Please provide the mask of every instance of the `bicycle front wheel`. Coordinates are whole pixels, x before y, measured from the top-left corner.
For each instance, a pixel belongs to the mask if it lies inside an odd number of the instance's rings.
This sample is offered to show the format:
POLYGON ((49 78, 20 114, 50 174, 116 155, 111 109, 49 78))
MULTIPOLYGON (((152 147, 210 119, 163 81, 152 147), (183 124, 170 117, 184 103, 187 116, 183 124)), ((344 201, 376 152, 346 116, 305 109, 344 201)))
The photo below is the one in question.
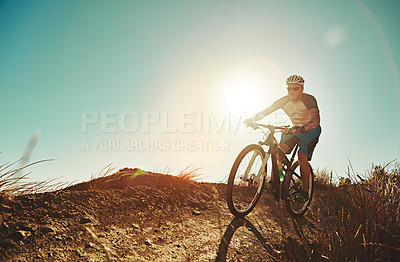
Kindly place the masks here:
POLYGON ((308 192, 309 196, 307 201, 303 201, 299 196, 299 190, 303 187, 301 178, 300 173, 300 167, 299 161, 296 161, 291 168, 296 174, 288 174, 285 178, 284 183, 285 191, 287 195, 285 200, 285 204, 287 209, 289 213, 292 217, 298 217, 303 216, 306 212, 311 202, 313 196, 314 184, 314 173, 310 164, 310 172, 308 184, 309 184, 308 188, 308 192))
POLYGON ((263 161, 265 154, 261 146, 253 144, 244 148, 237 157, 233 165, 230 173, 228 182, 227 199, 229 209, 234 216, 238 217, 243 217, 251 212, 260 198, 265 181, 265 169, 263 165, 263 161))

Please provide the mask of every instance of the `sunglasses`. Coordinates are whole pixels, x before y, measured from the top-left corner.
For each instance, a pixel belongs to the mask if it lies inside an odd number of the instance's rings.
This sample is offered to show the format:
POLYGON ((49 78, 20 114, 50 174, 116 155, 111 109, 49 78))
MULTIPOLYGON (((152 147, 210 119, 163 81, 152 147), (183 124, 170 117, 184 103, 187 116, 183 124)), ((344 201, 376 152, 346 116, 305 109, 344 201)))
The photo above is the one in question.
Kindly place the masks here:
POLYGON ((299 87, 288 87, 287 90, 290 91, 297 91, 301 88, 299 87))

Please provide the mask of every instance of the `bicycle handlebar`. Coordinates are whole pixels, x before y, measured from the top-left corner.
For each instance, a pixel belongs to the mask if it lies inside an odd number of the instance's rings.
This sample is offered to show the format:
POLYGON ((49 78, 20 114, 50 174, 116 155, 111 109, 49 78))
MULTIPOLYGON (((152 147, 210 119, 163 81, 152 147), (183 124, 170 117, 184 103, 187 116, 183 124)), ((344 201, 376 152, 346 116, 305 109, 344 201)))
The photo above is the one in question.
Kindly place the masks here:
POLYGON ((246 123, 247 126, 251 126, 254 129, 261 129, 260 127, 266 128, 270 130, 271 132, 275 132, 276 129, 281 130, 287 130, 291 127, 289 126, 281 126, 267 125, 259 123, 251 122, 253 123, 246 123), (252 125, 253 124, 255 125, 252 125))
POLYGON ((295 129, 299 127, 295 127, 297 126, 291 128, 289 125, 285 126, 281 126, 267 125, 259 123, 253 122, 249 122, 245 121, 244 123, 248 126, 252 127, 255 130, 259 129, 266 135, 267 135, 262 128, 268 128, 271 133, 275 133, 275 130, 282 130, 283 133, 287 134, 304 134, 305 132, 304 128, 300 127, 300 129, 295 129), (294 130, 294 133, 293 132, 292 130, 294 130))
POLYGON ((289 126, 281 126, 267 125, 259 123, 255 123, 255 125, 258 125, 256 126, 267 128, 271 130, 272 129, 276 129, 283 130, 288 129, 291 127, 289 126))

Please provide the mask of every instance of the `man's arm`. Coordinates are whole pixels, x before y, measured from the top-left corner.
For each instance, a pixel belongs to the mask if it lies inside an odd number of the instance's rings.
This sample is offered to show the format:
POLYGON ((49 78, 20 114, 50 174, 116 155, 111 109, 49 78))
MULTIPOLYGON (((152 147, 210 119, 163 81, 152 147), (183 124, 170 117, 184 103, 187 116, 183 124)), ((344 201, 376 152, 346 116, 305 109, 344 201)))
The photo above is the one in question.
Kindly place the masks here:
POLYGON ((319 109, 317 108, 313 108, 311 109, 310 109, 309 113, 311 117, 311 119, 308 123, 303 126, 305 130, 309 130, 314 128, 318 126, 320 123, 320 118, 319 109))
POLYGON ((286 100, 288 99, 287 96, 284 97, 276 101, 269 107, 262 111, 258 113, 250 119, 254 122, 254 121, 258 121, 262 119, 275 111, 281 108, 287 102, 286 100))
POLYGON ((309 130, 314 128, 318 126, 320 123, 320 115, 318 106, 315 97, 311 96, 312 95, 307 95, 305 100, 304 102, 305 104, 309 110, 309 114, 311 118, 310 121, 303 126, 305 130, 309 130))

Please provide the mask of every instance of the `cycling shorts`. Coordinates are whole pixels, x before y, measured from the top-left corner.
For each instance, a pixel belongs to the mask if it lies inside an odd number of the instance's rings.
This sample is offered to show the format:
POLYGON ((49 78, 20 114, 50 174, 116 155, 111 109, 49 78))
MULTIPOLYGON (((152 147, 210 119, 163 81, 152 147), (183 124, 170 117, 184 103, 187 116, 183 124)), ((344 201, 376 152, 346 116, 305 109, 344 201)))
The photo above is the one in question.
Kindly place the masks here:
POLYGON ((294 135, 290 134, 288 135, 282 134, 280 143, 284 143, 288 145, 289 147, 289 151, 284 153, 290 153, 296 144, 299 144, 299 152, 303 153, 308 156, 308 161, 310 161, 312 157, 315 147, 319 140, 319 137, 321 133, 321 128, 322 127, 318 126, 316 128, 308 130, 303 134, 298 134, 294 135))

